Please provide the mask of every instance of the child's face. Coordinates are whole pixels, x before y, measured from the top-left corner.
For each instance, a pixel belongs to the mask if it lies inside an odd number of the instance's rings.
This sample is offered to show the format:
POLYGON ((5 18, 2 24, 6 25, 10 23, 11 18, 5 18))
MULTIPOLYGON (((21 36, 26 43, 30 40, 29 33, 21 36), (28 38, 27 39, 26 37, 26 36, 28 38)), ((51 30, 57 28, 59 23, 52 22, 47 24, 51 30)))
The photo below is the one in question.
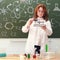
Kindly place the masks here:
POLYGON ((44 11, 42 7, 40 7, 37 12, 38 17, 42 18, 44 14, 44 11))

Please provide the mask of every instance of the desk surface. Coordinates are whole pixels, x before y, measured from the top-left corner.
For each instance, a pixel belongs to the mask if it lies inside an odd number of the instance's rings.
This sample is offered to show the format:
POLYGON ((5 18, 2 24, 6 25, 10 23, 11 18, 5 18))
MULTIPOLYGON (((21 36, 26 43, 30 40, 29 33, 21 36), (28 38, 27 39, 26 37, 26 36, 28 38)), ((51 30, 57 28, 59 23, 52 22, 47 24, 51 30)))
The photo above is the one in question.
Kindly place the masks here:
MULTIPOLYGON (((0 60, 20 60, 20 57, 19 56, 15 56, 11 55, 13 56, 1 57, 0 60)), ((60 54, 55 54, 54 56, 50 56, 48 59, 48 57, 40 59, 43 60, 60 60, 60 54)))

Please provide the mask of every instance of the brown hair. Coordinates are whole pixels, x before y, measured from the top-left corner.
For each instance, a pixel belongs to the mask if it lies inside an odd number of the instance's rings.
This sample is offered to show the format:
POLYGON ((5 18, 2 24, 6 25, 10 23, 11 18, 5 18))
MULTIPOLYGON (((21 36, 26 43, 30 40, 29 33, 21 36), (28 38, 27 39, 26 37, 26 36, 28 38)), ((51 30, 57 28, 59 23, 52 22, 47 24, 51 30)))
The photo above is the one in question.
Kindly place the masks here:
POLYGON ((43 18, 47 21, 48 19, 48 15, 46 7, 44 4, 38 4, 35 9, 34 12, 34 18, 35 20, 38 16, 37 17, 37 12, 40 7, 42 7, 44 12, 43 18))

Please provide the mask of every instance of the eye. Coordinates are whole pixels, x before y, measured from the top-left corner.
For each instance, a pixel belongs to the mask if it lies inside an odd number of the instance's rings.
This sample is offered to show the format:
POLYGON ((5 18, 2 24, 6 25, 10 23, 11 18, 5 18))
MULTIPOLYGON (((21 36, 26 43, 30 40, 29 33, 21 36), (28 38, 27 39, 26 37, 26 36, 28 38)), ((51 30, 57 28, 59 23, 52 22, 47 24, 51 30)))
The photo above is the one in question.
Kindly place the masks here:
POLYGON ((39 12, 44 13, 44 11, 40 10, 38 10, 39 12))

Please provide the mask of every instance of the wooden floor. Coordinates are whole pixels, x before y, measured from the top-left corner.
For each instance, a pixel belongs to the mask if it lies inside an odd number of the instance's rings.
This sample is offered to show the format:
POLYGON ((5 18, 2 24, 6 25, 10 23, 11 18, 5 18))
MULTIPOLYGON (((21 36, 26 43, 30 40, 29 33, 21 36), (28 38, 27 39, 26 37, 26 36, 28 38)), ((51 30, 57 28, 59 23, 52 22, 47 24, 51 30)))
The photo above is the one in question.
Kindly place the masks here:
MULTIPOLYGON (((40 60, 60 60, 60 54, 53 54, 55 55, 51 55, 44 57, 46 58, 40 58, 40 60)), ((20 60, 20 57, 19 56, 15 56, 11 55, 13 56, 1 57, 0 56, 0 60, 20 60)))
POLYGON ((2 57, 4 58, 0 58, 0 60, 20 60, 19 57, 4 57, 6 58, 2 57))

